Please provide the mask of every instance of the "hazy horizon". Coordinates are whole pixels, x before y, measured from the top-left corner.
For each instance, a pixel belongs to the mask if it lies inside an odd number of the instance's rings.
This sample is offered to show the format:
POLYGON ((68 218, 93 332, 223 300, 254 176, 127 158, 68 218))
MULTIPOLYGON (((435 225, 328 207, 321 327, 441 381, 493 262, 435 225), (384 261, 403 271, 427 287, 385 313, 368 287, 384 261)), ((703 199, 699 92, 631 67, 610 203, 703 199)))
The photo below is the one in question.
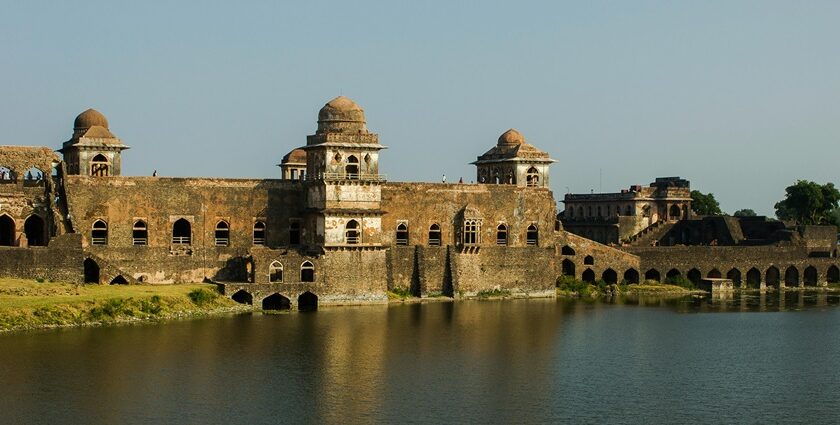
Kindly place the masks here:
POLYGON ((351 98, 365 109, 369 128, 389 148, 382 153, 381 168, 391 181, 453 181, 475 179, 474 161, 508 128, 518 128, 528 141, 558 160, 551 170, 551 187, 559 202, 565 193, 614 192, 668 175, 690 179, 693 189, 714 193, 727 213, 746 207, 773 216, 773 204, 783 198, 784 188, 799 179, 838 183, 840 148, 840 2, 736 2, 690 3, 646 2, 587 3, 559 2, 393 4, 389 2, 294 4, 213 2, 197 4, 91 2, 45 6, 19 2, 7 4, 0 19, 3 85, 0 122, 6 134, 0 144, 46 146, 57 150, 71 135, 74 116, 91 106, 107 116, 113 132, 132 148, 123 154, 124 175, 194 176, 279 178, 279 159, 315 131, 318 108, 339 93, 351 98))

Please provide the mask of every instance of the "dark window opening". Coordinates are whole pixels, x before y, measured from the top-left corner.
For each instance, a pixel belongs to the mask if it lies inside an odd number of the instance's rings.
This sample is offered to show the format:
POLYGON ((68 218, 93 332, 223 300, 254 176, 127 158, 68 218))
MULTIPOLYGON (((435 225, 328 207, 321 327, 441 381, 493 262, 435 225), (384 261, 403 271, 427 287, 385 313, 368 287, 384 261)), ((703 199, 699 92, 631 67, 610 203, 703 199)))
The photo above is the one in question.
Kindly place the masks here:
POLYGON ((318 297, 314 294, 308 291, 301 294, 298 298, 298 311, 313 311, 317 310, 318 306, 318 297))
POLYGON ((144 246, 148 244, 148 231, 146 223, 142 220, 138 220, 133 224, 132 233, 132 241, 133 245, 140 246, 144 246))
POLYGON ((266 241, 266 227, 265 223, 261 221, 256 221, 253 227, 253 245, 265 245, 266 241))
POLYGON ((741 272, 737 269, 734 268, 727 272, 727 279, 730 279, 733 283, 735 285, 739 287, 740 287, 742 283, 741 276, 741 272))
POLYGON ((708 272, 707 277, 710 278, 722 278, 722 274, 719 270, 715 269, 712 269, 712 270, 708 272))
POLYGON ((614 284, 618 283, 617 278, 617 272, 610 268, 609 268, 602 273, 602 279, 608 284, 614 284))
POLYGON ((574 277, 575 275, 575 266, 574 262, 573 262, 568 259, 564 259, 561 264, 562 266, 562 274, 565 276, 570 276, 574 277))
POLYGON ((315 268, 313 264, 308 261, 302 262, 300 273, 300 278, 301 282, 315 282, 315 268))
POLYGON ((661 278, 661 276, 657 269, 650 269, 649 270, 645 272, 645 280, 647 281, 651 281, 660 282, 661 278))
POLYGON ((432 224, 430 227, 428 237, 428 242, 429 246, 441 246, 441 235, 440 226, 437 224, 432 224))
POLYGON ((30 246, 46 246, 45 227, 44 219, 37 215, 32 215, 24 222, 24 231, 26 235, 28 244, 30 246))
POLYGON ((812 266, 808 266, 804 271, 804 284, 807 286, 816 286, 818 279, 818 273, 816 269, 812 266))
POLYGON ((765 279, 766 285, 770 285, 770 286, 778 288, 780 284, 780 274, 779 269, 772 265, 767 271, 765 275, 765 279))
POLYGON ((90 164, 91 176, 100 177, 104 177, 109 175, 109 163, 106 157, 102 154, 98 154, 92 159, 90 164))
POLYGON ((229 246, 230 234, 229 224, 225 221, 219 221, 215 228, 214 240, 215 246, 229 246))
POLYGON ((584 259, 584 264, 587 265, 594 265, 594 259, 593 257, 588 255, 584 259))
POLYGON ((242 304, 246 304, 250 305, 253 304, 253 296, 248 292, 244 290, 240 290, 233 294, 232 299, 236 302, 242 304))
POLYGON ((502 246, 507 245, 508 241, 508 232, 506 224, 500 224, 497 228, 496 240, 496 244, 502 246))
POLYGON ((526 244, 530 246, 538 246, 538 231, 537 227, 532 223, 527 229, 526 240, 526 244))
POLYGON ((532 167, 527 170, 526 182, 526 186, 531 187, 537 187, 539 184, 539 171, 534 167, 532 167))
POLYGON ((567 245, 566 245, 562 247, 561 252, 562 255, 570 255, 572 256, 576 254, 574 249, 571 247, 567 245))
POLYGON ((94 245, 107 245, 108 237, 108 228, 106 223, 102 220, 98 220, 93 223, 91 235, 91 243, 94 245))
POLYGON ((625 282, 629 284, 631 283, 634 284, 638 284, 639 282, 639 272, 636 270, 631 268, 631 269, 626 270, 623 276, 625 282))
POLYGON ((289 245, 299 245, 301 242, 301 226, 300 222, 296 221, 291 221, 289 229, 289 245))
POLYGON ((345 224, 345 244, 356 244, 360 243, 361 235, 359 223, 355 220, 351 220, 345 224))
POLYGON ((282 264, 277 261, 273 261, 269 267, 269 283, 279 283, 283 281, 283 268, 282 264))
POLYGON ((181 218, 174 222, 173 226, 172 235, 172 244, 177 245, 191 245, 191 225, 189 221, 183 218, 181 218))
POLYGON ((583 272, 582 276, 582 280, 585 282, 594 283, 595 281, 595 274, 591 269, 587 269, 583 272))
POLYGON ((840 283, 840 268, 834 265, 833 265, 828 268, 827 273, 827 282, 830 283, 840 283))
POLYGON ((786 287, 798 287, 800 279, 799 278, 799 273, 797 268, 791 265, 785 272, 784 280, 786 287))
POLYGON ((345 168, 345 172, 348 179, 359 179, 359 161, 357 157, 351 154, 347 159, 347 164, 345 168))
POLYGON ((99 284, 100 276, 100 269, 98 265, 94 260, 89 258, 85 259, 83 264, 84 274, 84 282, 92 284, 99 284))
POLYGON ((746 280, 748 287, 753 288, 759 288, 761 283, 761 272, 755 268, 751 268, 747 273, 746 280))
POLYGON ((0 215, 0 246, 13 246, 16 238, 15 223, 13 219, 7 215, 3 214, 5 215, 0 215))
POLYGON ((696 269, 691 269, 687 274, 687 276, 688 280, 692 282, 694 285, 698 285, 701 281, 702 275, 700 271, 696 269))
POLYGON ((409 234, 408 227, 405 223, 401 223, 397 226, 396 235, 396 245, 399 245, 403 246, 408 245, 409 239, 409 234))

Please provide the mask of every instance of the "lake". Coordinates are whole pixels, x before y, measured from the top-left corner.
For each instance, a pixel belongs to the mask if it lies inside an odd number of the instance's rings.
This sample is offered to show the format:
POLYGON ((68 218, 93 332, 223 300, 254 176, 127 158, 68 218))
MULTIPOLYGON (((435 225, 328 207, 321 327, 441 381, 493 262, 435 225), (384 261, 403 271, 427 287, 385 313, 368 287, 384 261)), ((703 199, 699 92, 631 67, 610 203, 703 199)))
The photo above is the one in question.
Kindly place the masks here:
POLYGON ((836 295, 795 292, 717 299, 688 297, 668 300, 659 298, 621 299, 608 302, 549 300, 462 301, 384 306, 323 308, 317 312, 264 315, 256 314, 146 325, 64 330, 0 335, 0 423, 182 423, 535 423, 558 422, 595 423, 836 423, 840 418, 835 405, 840 397, 840 298, 836 295))

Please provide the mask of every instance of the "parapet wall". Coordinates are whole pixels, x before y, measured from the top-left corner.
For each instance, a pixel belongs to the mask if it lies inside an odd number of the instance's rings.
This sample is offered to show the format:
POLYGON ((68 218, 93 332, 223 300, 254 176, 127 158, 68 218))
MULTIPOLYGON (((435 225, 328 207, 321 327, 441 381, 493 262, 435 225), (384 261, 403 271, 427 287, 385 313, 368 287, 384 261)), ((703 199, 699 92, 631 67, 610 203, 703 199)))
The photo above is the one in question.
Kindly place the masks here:
POLYGON ((22 248, 18 247, 0 247, 0 277, 5 277, 27 279, 40 279, 56 281, 78 283, 83 281, 83 270, 82 266, 84 258, 79 235, 67 234, 52 238, 47 246, 22 248))

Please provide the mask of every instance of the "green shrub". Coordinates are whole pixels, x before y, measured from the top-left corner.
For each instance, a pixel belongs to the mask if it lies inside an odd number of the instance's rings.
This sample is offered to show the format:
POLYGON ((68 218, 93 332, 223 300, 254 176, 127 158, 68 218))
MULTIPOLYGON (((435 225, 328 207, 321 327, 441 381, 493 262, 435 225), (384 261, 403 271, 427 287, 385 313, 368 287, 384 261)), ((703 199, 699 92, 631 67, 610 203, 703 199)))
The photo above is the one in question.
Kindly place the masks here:
POLYGON ((217 292, 202 288, 198 288, 188 293, 188 296, 193 303, 199 306, 203 306, 211 303, 216 300, 220 296, 217 292))
POLYGON ((392 298, 398 298, 402 299, 409 298, 413 297, 414 295, 409 288, 399 287, 394 287, 389 291, 392 298))
POLYGON ((40 277, 38 278, 36 278, 36 282, 40 283, 44 283, 45 281, 45 279, 40 277))
POLYGON ((695 285, 688 279, 684 277, 680 276, 673 276, 665 279, 665 283, 668 284, 682 287, 688 289, 694 289, 695 285))
POLYGON ((492 297, 503 297, 510 296, 510 292, 511 291, 497 288, 490 290, 482 290, 477 293, 477 297, 485 298, 492 297))
POLYGON ((576 279, 572 276, 561 276, 557 278, 556 285, 558 289, 565 291, 573 292, 577 293, 581 295, 589 295, 592 291, 592 286, 587 282, 581 281, 576 279))

